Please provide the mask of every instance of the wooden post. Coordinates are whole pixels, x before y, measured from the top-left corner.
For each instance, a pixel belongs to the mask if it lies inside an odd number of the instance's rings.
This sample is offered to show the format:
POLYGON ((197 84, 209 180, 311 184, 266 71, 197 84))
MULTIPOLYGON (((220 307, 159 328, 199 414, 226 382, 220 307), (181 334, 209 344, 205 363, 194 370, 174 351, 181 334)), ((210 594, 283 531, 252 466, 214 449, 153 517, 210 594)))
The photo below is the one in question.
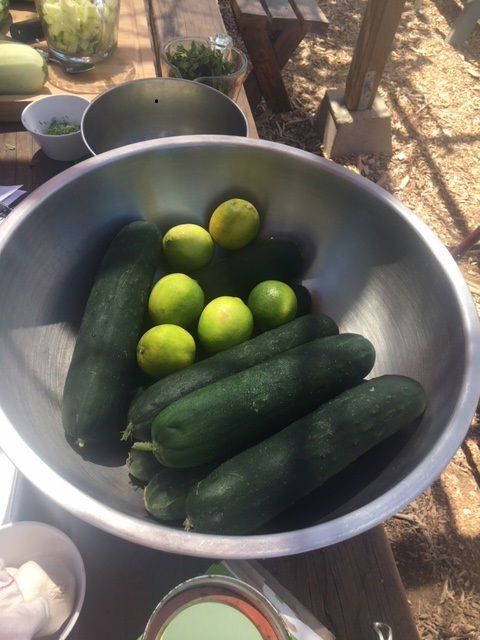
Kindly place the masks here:
POLYGON ((401 15, 405 4, 405 0, 368 0, 359 35, 355 48, 346 83, 344 102, 348 109, 352 111, 368 109, 372 106, 385 65, 391 50, 394 36, 399 24, 401 15))
POLYGON ((480 17, 480 0, 468 0, 463 9, 455 21, 451 30, 446 39, 447 43, 454 47, 461 45, 471 34, 476 26, 477 21, 480 17))

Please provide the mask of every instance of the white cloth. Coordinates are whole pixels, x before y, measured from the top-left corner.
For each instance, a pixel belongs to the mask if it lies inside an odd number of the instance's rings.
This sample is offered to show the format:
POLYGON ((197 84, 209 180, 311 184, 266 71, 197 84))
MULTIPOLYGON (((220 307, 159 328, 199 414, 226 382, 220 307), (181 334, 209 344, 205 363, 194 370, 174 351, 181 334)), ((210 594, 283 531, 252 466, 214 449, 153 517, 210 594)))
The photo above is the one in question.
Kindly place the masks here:
POLYGON ((30 602, 26 603, 12 575, 5 570, 3 560, 0 559, 0 640, 31 640, 40 629, 46 624, 49 614, 47 601, 42 597, 36 598, 30 602))

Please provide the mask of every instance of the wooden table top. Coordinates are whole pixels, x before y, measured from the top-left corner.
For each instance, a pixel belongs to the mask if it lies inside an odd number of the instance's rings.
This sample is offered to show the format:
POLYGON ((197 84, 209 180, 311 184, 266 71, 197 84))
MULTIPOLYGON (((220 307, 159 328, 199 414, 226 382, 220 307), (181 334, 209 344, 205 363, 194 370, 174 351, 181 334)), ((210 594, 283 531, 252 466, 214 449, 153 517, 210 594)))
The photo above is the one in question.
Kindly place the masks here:
MULTIPOLYGON (((373 621, 386 622, 392 627, 394 640, 419 640, 401 580, 388 542, 382 527, 376 527, 368 532, 332 547, 287 558, 264 560, 265 567, 276 577, 341 640, 375 640, 376 635, 372 627, 373 621)), ((20 123, 0 123, 0 185, 20 184, 29 192, 66 168, 70 165, 50 160, 41 152, 31 136, 23 129, 20 123)), ((169 37, 190 35, 207 36, 216 31, 226 31, 215 0, 149 0, 149 23, 152 46, 157 58, 162 43, 169 37)), ((250 121, 250 135, 256 136, 255 124, 243 90, 238 102, 250 121)))

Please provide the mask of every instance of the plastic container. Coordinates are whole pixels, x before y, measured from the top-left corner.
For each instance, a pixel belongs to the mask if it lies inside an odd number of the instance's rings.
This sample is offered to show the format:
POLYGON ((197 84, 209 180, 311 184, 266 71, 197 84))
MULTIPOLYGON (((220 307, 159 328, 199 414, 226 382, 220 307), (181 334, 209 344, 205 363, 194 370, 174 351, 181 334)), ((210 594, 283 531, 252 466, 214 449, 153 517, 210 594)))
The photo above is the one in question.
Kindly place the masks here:
POLYGON ((224 34, 214 34, 209 38, 192 37, 182 38, 175 38, 166 42, 162 50, 162 60, 167 76, 187 79, 206 84, 222 92, 235 101, 241 88, 247 71, 248 63, 246 56, 242 51, 232 46, 231 37, 224 34), (203 69, 197 72, 184 72, 172 62, 172 56, 179 50, 193 51, 191 46, 199 48, 204 47, 217 52, 224 57, 231 69, 228 74, 214 74, 203 69))
POLYGON ((57 633, 49 636, 49 640, 65 640, 72 630, 79 616, 85 598, 85 570, 82 558, 76 546, 63 532, 49 525, 40 522, 27 521, 10 523, 0 526, 0 556, 5 562, 6 566, 18 567, 29 560, 38 561, 43 557, 53 557, 59 560, 65 568, 69 569, 75 580, 76 590, 73 610, 69 618, 57 633))
POLYGON ((82 116, 89 104, 88 100, 79 96, 58 94, 39 98, 27 106, 23 111, 21 117, 23 126, 30 132, 47 156, 52 159, 62 161, 73 161, 88 155, 89 151, 82 138, 80 126, 82 116), (53 120, 64 123, 77 125, 80 129, 76 132, 64 135, 49 135, 45 133, 53 120))

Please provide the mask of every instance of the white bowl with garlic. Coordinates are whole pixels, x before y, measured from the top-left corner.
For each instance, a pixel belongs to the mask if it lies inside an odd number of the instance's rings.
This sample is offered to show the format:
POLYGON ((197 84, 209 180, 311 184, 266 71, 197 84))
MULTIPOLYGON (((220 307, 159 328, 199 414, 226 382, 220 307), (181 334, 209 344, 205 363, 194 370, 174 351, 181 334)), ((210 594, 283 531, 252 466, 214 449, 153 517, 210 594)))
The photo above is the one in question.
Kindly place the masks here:
POLYGON ((81 611, 85 594, 85 569, 80 553, 70 538, 58 529, 40 522, 15 522, 0 526, 0 640, 30 640, 30 638, 44 638, 50 640, 66 640, 73 628, 81 611))

